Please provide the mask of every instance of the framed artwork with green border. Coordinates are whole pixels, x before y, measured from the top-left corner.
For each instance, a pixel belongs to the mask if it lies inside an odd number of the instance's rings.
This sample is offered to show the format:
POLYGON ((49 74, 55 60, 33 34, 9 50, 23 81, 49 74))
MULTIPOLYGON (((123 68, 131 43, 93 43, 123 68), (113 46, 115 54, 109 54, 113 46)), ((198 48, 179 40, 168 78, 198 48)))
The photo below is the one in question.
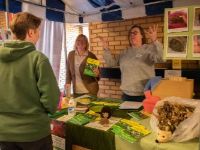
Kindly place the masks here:
POLYGON ((194 19, 193 24, 193 29, 196 30, 200 30, 200 7, 195 7, 193 8, 193 12, 194 16, 193 14, 193 21, 194 19))
POLYGON ((165 9, 164 24, 164 59, 171 59, 196 60, 200 60, 200 6, 190 6, 186 7, 182 7, 172 8, 165 9))
POLYGON ((172 9, 168 9, 166 12, 167 20, 166 22, 167 24, 167 31, 168 33, 175 32, 181 32, 188 31, 188 8, 176 8, 172 9))
POLYGON ((167 42, 166 44, 168 48, 167 47, 166 56, 169 57, 174 57, 172 58, 176 57, 175 58, 179 57, 181 58, 185 58, 187 57, 188 41, 188 36, 186 35, 169 35, 167 38, 167 42))
POLYGON ((194 34, 192 38, 192 56, 195 57, 200 57, 200 33, 198 34, 194 34))

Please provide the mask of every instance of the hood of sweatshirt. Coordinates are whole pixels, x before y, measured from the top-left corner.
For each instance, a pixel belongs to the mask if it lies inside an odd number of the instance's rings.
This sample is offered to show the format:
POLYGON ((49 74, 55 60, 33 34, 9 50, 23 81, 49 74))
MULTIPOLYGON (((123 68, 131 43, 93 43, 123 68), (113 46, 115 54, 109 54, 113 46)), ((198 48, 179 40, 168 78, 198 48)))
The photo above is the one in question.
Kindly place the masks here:
POLYGON ((5 42, 3 46, 0 46, 0 61, 7 62, 14 61, 20 58, 30 52, 35 50, 36 49, 34 44, 29 42, 23 41, 8 41, 10 42, 5 42))

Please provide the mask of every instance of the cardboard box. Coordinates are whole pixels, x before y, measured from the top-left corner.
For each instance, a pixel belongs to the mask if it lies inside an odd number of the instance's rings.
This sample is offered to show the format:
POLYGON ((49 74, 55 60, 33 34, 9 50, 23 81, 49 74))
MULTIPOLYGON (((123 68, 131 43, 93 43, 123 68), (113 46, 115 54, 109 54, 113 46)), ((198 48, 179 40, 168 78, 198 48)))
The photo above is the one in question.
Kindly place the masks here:
POLYGON ((152 95, 154 96, 158 96, 162 99, 169 96, 175 96, 185 98, 191 98, 193 97, 194 81, 193 79, 187 79, 181 80, 175 81, 177 80, 162 79, 158 84, 152 91, 152 95))

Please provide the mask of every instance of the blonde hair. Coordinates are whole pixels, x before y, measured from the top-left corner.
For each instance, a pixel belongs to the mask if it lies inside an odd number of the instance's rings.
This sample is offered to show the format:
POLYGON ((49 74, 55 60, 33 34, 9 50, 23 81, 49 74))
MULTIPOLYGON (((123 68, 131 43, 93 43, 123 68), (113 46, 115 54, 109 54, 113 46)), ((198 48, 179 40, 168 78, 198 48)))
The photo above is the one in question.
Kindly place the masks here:
POLYGON ((19 12, 21 13, 16 13, 13 18, 10 25, 11 30, 16 37, 16 38, 20 40, 24 40, 26 37, 26 35, 29 29, 35 29, 39 28, 39 27, 41 23, 41 18, 39 18, 29 13, 25 12, 19 12))
POLYGON ((74 50, 76 50, 78 40, 81 38, 83 38, 86 44, 85 50, 88 51, 89 49, 89 45, 88 38, 83 34, 79 34, 76 39, 75 42, 74 46, 74 50))

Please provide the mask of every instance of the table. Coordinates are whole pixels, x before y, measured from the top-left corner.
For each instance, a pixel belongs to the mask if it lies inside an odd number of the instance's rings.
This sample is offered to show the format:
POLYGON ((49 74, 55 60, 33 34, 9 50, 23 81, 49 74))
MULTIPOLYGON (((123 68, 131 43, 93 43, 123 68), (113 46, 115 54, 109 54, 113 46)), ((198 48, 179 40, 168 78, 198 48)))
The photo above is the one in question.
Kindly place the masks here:
MULTIPOLYGON (((134 143, 130 143, 124 140, 123 140, 117 136, 115 136, 115 140, 116 150, 200 150, 200 139, 197 138, 186 142, 180 143, 173 142, 165 143, 156 143, 155 141, 155 137, 156 137, 155 133, 152 133, 143 138, 138 142, 134 143)), ((146 119, 140 122, 140 123, 144 125, 148 128, 150 129, 149 123, 149 119, 146 119)))
MULTIPOLYGON (((65 136, 66 142, 66 149, 69 150, 69 149, 78 150, 75 148, 71 148, 74 146, 72 145, 77 145, 91 149, 96 150, 126 150, 200 150, 200 139, 197 138, 186 142, 180 143, 171 142, 167 143, 156 143, 155 140, 156 136, 154 132, 144 137, 139 141, 134 143, 130 143, 113 134, 114 133, 107 132, 92 128, 66 123, 65 124, 65 128, 66 138, 65 136)), ((151 130, 149 123, 150 118, 139 121, 139 122, 146 127, 151 130)))

